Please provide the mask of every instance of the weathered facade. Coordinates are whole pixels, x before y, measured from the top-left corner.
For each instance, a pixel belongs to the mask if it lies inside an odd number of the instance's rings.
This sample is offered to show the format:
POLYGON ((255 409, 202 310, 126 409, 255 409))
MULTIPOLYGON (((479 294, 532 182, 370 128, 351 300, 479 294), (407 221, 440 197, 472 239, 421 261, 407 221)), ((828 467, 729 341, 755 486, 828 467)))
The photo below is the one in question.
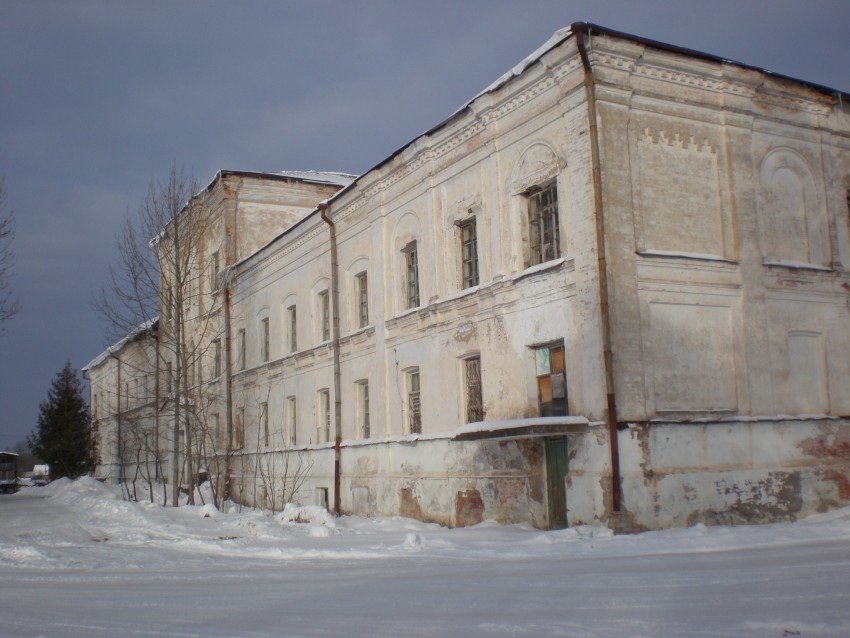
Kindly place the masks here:
POLYGON ((628 529, 788 519, 850 502, 850 108, 847 95, 725 60, 580 23, 556 34, 544 46, 459 111, 323 202, 321 197, 272 232, 261 224, 267 213, 260 206, 249 223, 255 241, 223 263, 216 293, 226 297, 222 331, 230 335, 227 370, 207 385, 230 400, 223 441, 234 499, 277 508, 287 498, 324 502, 344 512, 368 515, 400 514, 457 526, 489 519, 548 527, 604 521, 628 529))

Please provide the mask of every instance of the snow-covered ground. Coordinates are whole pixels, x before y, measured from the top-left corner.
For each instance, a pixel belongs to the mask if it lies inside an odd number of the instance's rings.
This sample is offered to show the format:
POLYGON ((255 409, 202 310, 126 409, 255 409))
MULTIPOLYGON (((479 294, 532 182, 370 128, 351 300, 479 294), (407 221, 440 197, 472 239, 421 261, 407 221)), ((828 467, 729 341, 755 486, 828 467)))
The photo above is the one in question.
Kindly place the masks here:
POLYGON ((605 529, 585 527, 544 533, 524 526, 480 525, 455 531, 406 519, 333 518, 313 507, 276 514, 250 511, 223 514, 210 507, 165 508, 122 501, 119 491, 88 479, 64 481, 0 498, 0 636, 246 636, 571 636, 588 637, 771 636, 850 636, 850 507, 790 524, 727 528, 694 528, 615 537, 605 529))

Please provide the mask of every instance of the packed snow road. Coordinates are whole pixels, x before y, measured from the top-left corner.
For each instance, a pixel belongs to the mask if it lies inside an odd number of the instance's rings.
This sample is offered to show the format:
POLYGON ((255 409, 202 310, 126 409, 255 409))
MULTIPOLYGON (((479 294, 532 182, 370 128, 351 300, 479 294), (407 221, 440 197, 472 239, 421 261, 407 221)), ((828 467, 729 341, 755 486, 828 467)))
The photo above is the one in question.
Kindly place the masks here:
POLYGON ((117 490, 83 478, 0 498, 0 635, 21 637, 176 636, 569 636, 588 637, 771 636, 850 636, 850 508, 789 524, 730 528, 694 528, 616 537, 603 527, 544 532, 521 526, 482 525, 454 531, 405 519, 334 519, 316 508, 290 509, 276 515, 251 511, 223 514, 210 507, 163 508, 156 505, 123 502, 117 490))

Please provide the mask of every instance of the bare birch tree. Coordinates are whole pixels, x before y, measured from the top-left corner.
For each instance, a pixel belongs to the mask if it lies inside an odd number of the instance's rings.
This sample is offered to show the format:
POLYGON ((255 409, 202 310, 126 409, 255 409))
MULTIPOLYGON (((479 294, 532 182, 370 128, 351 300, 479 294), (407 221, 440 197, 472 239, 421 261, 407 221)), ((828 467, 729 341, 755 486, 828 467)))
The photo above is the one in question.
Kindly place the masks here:
POLYGON ((157 437, 160 432, 159 424, 170 424, 172 505, 178 505, 180 485, 187 484, 190 503, 194 503, 194 491, 199 462, 193 436, 198 430, 198 419, 204 418, 204 411, 197 409, 204 402, 203 359, 220 328, 213 294, 205 294, 204 277, 210 270, 212 255, 208 255, 205 245, 206 209, 202 198, 197 196, 197 182, 174 166, 165 181, 152 184, 135 217, 126 220, 117 240, 119 263, 110 270, 108 280, 96 297, 95 306, 106 319, 114 338, 119 338, 143 324, 151 324, 158 316, 156 369, 157 373, 155 414, 157 437))

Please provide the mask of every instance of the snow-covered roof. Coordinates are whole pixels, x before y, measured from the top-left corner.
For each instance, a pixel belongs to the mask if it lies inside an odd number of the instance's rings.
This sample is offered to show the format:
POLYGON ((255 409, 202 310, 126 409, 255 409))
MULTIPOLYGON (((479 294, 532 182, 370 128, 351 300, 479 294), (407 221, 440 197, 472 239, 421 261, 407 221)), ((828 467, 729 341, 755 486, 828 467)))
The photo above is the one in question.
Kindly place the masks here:
POLYGON ((359 176, 340 172, 332 172, 308 170, 309 171, 284 171, 272 172, 271 174, 290 178, 305 181, 331 184, 343 187, 348 185, 359 176))
POLYGON ((81 369, 85 372, 103 363, 108 358, 113 355, 118 353, 129 343, 145 332, 151 330, 159 320, 159 315, 139 325, 135 328, 126 336, 116 343, 110 346, 103 352, 81 369))

